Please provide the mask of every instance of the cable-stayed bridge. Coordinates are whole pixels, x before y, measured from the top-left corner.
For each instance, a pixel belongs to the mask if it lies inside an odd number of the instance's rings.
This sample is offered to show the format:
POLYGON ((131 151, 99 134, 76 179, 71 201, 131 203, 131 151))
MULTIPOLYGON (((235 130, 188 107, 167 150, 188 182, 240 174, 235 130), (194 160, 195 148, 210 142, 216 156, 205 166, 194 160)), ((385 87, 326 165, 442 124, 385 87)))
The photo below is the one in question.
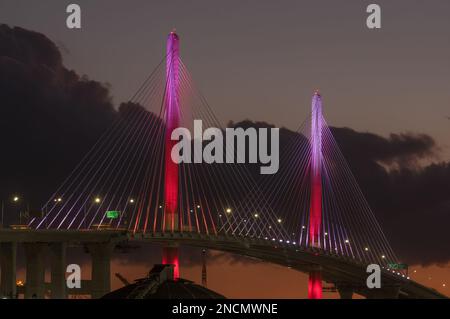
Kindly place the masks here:
MULTIPOLYGON (((4 231, 0 233, 0 242, 5 243, 2 255, 14 255, 14 248, 6 243, 25 242, 30 274, 27 278, 28 295, 42 296, 43 270, 42 253, 50 245, 56 280, 52 287, 56 297, 64 295, 60 274, 65 258, 66 244, 82 244, 87 246, 93 258, 94 297, 99 297, 109 289, 109 259, 113 246, 124 241, 148 241, 161 243, 163 250, 162 263, 175 265, 175 276, 179 275, 178 245, 188 245, 219 250, 257 258, 303 271, 309 274, 308 296, 313 299, 321 299, 324 281, 335 285, 342 297, 347 298, 356 293, 369 297, 397 298, 442 297, 439 293, 411 281, 404 270, 393 270, 391 265, 400 263, 363 195, 323 116, 321 93, 313 93, 310 117, 280 147, 280 170, 275 175, 260 175, 244 161, 252 156, 251 151, 235 152, 235 137, 223 141, 213 152, 217 158, 223 158, 225 163, 206 163, 194 153, 208 146, 208 142, 185 136, 194 151, 190 154, 172 152, 177 143, 172 137, 178 127, 192 128, 194 120, 201 119, 203 130, 211 129, 210 142, 218 138, 222 126, 204 97, 195 86, 188 70, 180 58, 179 36, 173 31, 168 38, 166 55, 127 104, 121 106, 116 123, 104 134, 43 207, 43 216, 30 221, 28 230, 4 231), (366 284, 368 264, 379 264, 382 274, 382 289, 369 289, 366 284), (182 157, 192 159, 191 163, 176 161, 182 157)), ((12 290, 11 282, 3 284, 11 264, 2 263, 2 293, 12 290)), ((247 131, 249 141, 253 132, 247 131)))

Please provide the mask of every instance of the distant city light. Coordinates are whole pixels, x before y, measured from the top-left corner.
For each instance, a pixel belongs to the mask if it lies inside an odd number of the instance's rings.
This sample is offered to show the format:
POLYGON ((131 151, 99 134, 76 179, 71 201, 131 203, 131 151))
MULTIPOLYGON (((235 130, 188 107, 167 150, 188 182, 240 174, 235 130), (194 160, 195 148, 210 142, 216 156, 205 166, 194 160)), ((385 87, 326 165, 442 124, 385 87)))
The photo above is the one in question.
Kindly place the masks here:
POLYGON ((231 213, 232 212, 231 208, 227 208, 226 211, 226 213, 231 213))
POLYGON ((349 240, 347 239, 346 238, 345 243, 349 243, 349 240))
POLYGON ((384 259, 385 259, 385 255, 382 255, 381 258, 384 259))
POLYGON ((135 201, 133 198, 129 200, 129 201, 132 205, 135 201))
POLYGON ((19 201, 20 198, 18 196, 14 196, 13 199, 14 203, 15 202, 19 201))
POLYGON ((279 218, 277 221, 279 222, 277 223, 282 223, 282 219, 279 218))
POLYGON ((259 216, 256 212, 254 215, 255 218, 258 218, 259 216))
POLYGON ((200 209, 200 205, 197 205, 197 208, 200 209))
POLYGON ((95 203, 100 203, 101 201, 102 200, 98 197, 97 196, 94 200, 95 203))
POLYGON ((364 248, 365 251, 369 251, 369 248, 367 247, 364 248))

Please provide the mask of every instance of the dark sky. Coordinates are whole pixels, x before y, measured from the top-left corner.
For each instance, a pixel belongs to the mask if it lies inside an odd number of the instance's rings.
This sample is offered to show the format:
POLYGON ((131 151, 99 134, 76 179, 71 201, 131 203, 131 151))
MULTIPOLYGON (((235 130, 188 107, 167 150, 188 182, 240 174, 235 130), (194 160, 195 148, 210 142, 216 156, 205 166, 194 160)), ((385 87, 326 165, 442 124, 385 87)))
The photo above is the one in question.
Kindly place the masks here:
MULTIPOLYGON (((415 149, 411 153, 420 159, 421 147, 434 155, 425 157, 427 161, 450 159, 449 121, 450 111, 450 36, 450 1, 377 1, 382 7, 382 30, 370 31, 365 26, 367 1, 100 1, 40 1, 2 0, 0 4, 0 22, 19 26, 43 33, 58 45, 66 66, 97 81, 110 83, 115 107, 127 100, 164 55, 166 34, 175 26, 182 39, 182 55, 196 82, 223 124, 230 120, 261 120, 294 129, 307 117, 312 92, 319 87, 324 97, 325 112, 329 125, 354 128, 357 132, 341 132, 344 142, 360 137, 360 132, 368 131, 388 137, 390 133, 412 132, 428 134, 437 141, 415 149), (65 28, 65 6, 73 2, 82 6, 83 28, 80 32, 65 28)), ((271 271, 276 279, 267 281, 279 296, 303 296, 305 276, 270 265, 249 266, 240 263, 231 266, 213 263, 213 288, 230 296, 265 296, 258 275, 271 271), (238 277, 249 280, 248 286, 253 288, 235 295, 229 283, 239 282, 238 277)), ((399 216, 418 234, 414 239, 419 240, 422 216, 408 216, 407 203, 428 214, 410 198, 418 198, 428 189, 434 196, 422 198, 426 201, 441 204, 440 213, 448 213, 449 197, 441 186, 437 195, 432 186, 437 177, 443 186, 448 185, 449 165, 429 168, 412 183, 415 172, 406 166, 404 171, 386 178, 394 179, 399 202, 406 203, 399 216), (402 192, 402 179, 413 188, 402 192)), ((80 106, 85 91, 89 102, 97 108, 101 119, 110 113, 107 93, 95 81, 85 84, 74 81, 74 96, 62 100, 74 107, 80 106)), ((379 149, 366 142, 375 139, 374 145, 379 145, 377 137, 365 136, 360 145, 348 142, 346 153, 358 158, 358 150, 366 150, 367 154, 360 155, 371 165, 383 159, 381 153, 396 145, 392 140, 383 140, 379 149), (368 154, 376 148, 377 154, 368 154)), ((442 289, 442 283, 449 278, 447 256, 441 249, 445 242, 440 242, 424 262, 434 263, 437 256, 444 256, 440 268, 419 269, 425 283, 432 277, 437 281, 428 284, 442 289)), ((197 280, 199 268, 188 264, 187 277, 197 280)), ((446 223, 436 223, 426 231, 445 232, 446 223)), ((363 189, 381 187, 367 178, 363 189)), ((394 154, 387 154, 387 160, 395 159, 400 147, 395 147, 394 154)), ((106 124, 93 121, 90 127, 98 127, 106 124)), ((135 263, 140 272, 145 272, 146 267, 135 263)), ((136 276, 137 269, 129 274, 130 280, 136 276)), ((373 172, 363 165, 361 171, 373 172)), ((126 270, 120 262, 114 265, 120 268, 126 270)), ((78 140, 73 138, 69 141, 75 145, 78 140)), ((387 176, 377 175, 382 181, 387 176)), ((40 176, 35 176, 34 181, 40 181, 40 176)), ((386 201, 380 199, 378 207, 386 201)), ((62 101, 59 97, 50 101, 62 101)))
POLYGON ((66 65, 97 80, 111 83, 115 104, 128 99, 147 75, 163 56, 166 34, 175 26, 182 39, 182 55, 195 80, 222 121, 248 119, 268 121, 280 126, 295 128, 302 122, 309 110, 311 92, 319 87, 324 95, 325 110, 328 122, 336 126, 347 126, 360 130, 366 130, 385 135, 392 132, 419 131, 435 137, 442 148, 444 160, 450 157, 449 124, 450 80, 450 18, 450 1, 419 1, 413 0, 377 1, 382 7, 382 29, 375 31, 365 28, 366 6, 374 1, 349 0, 345 1, 202 1, 120 1, 114 0, 76 1, 82 8, 82 31, 68 30, 65 26, 65 6, 73 1, 47 0, 43 1, 3 0, 0 4, 0 21, 42 32, 58 44, 63 51, 66 65))

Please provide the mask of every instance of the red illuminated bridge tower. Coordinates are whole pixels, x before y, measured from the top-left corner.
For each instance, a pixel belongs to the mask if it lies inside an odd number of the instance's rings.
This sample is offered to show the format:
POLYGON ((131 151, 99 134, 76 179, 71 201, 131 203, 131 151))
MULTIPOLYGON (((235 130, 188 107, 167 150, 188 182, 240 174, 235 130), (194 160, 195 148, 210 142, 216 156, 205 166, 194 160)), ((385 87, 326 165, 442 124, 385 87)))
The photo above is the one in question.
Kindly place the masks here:
MULTIPOLYGON (((312 99, 312 110, 311 133, 311 139, 310 137, 312 151, 310 168, 311 184, 310 210, 309 227, 309 240, 310 246, 320 248, 321 244, 320 239, 322 219, 322 164, 323 160, 322 151, 322 105, 321 96, 317 90, 312 99)), ((311 270, 309 275, 308 290, 308 295, 309 299, 318 299, 322 298, 322 278, 320 270, 311 270)))
MULTIPOLYGON (((165 111, 166 130, 165 133, 165 152, 164 199, 164 209, 163 230, 169 232, 179 231, 178 216, 178 179, 179 169, 178 164, 173 161, 171 157, 171 151, 176 141, 171 140, 171 134, 179 125, 180 118, 179 99, 180 71, 179 37, 174 31, 169 34, 167 43, 166 74, 165 111)), ((163 246, 162 264, 175 264, 174 272, 175 278, 179 278, 179 272, 178 247, 174 245, 163 246)))

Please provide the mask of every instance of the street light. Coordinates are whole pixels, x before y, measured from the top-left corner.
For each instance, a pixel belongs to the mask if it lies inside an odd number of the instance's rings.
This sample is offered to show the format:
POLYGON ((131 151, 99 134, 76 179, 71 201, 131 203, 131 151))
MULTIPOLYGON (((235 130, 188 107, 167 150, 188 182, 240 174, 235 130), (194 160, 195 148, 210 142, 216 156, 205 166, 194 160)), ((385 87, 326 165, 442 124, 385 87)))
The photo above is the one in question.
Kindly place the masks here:
MULTIPOLYGON (((82 208, 83 206, 84 214, 84 218, 83 223, 84 221, 84 227, 87 228, 87 202, 84 202, 82 208)), ((101 202, 101 198, 98 196, 94 198, 93 201, 94 204, 100 204, 101 202)))
MULTIPOLYGON (((15 204, 19 203, 21 199, 18 195, 14 195, 12 198, 12 202, 15 204)), ((3 228, 4 222, 4 201, 2 201, 2 211, 1 222, 3 228)), ((22 212, 20 210, 19 212, 19 223, 21 223, 22 216, 22 212)))

